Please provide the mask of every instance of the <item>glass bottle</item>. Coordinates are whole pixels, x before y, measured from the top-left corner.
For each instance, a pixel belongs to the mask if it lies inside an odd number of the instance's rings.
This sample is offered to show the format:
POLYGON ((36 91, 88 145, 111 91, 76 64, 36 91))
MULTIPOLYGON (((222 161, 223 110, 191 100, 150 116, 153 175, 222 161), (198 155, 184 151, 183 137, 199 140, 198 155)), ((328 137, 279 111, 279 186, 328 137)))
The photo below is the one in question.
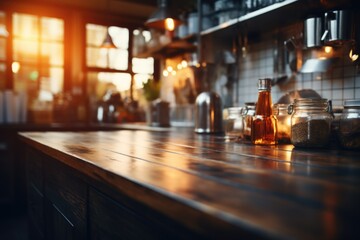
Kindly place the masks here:
POLYGON ((342 113, 340 118, 339 133, 340 143, 344 148, 360 150, 360 99, 353 99, 349 100, 344 100, 344 109, 342 113))
POLYGON ((256 106, 255 114, 252 121, 251 138, 253 144, 266 145, 273 145, 277 144, 277 118, 273 114, 272 109, 271 86, 271 79, 265 78, 267 79, 259 79, 258 90, 259 90, 258 95, 258 100, 256 106))
POLYGON ((289 104, 289 114, 292 114, 291 119, 291 140, 292 144, 296 147, 308 147, 312 148, 317 147, 325 147, 329 143, 331 131, 331 123, 333 118, 332 113, 331 102, 326 99, 321 99, 302 98, 298 99, 295 99, 293 104, 289 104))
POLYGON ((243 116, 244 108, 242 107, 232 107, 227 109, 228 111, 228 115, 226 119, 225 120, 225 133, 227 137, 234 138, 234 137, 238 140, 243 138, 243 116))
POLYGON ((256 107, 255 103, 251 102, 247 102, 246 104, 245 102, 244 119, 244 131, 243 129, 244 135, 244 139, 250 141, 251 139, 251 129, 252 119, 255 113, 255 107, 256 107))

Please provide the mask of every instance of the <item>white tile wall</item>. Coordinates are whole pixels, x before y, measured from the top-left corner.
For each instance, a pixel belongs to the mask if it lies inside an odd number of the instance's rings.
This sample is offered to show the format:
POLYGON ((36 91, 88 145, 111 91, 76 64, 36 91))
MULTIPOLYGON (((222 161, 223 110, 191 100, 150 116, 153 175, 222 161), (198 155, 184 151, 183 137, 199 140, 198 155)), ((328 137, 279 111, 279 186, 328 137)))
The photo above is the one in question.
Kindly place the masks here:
POLYGON ((355 86, 356 90, 358 88, 360 88, 360 73, 358 73, 355 77, 355 86))
MULTIPOLYGON (((280 86, 273 86, 272 93, 273 102, 277 102, 280 97, 290 91, 310 88, 316 91, 325 98, 332 99, 334 105, 342 105, 344 99, 360 98, 360 70, 352 63, 347 58, 347 53, 343 52, 343 57, 327 73, 309 73, 305 74, 297 73, 292 73, 287 65, 286 72, 288 79, 285 83, 280 86)), ((239 80, 238 89, 233 89, 233 93, 234 105, 242 106, 246 102, 257 100, 257 82, 259 78, 269 77, 272 78, 275 76, 273 58, 274 46, 273 42, 274 40, 270 32, 261 37, 259 42, 251 43, 249 40, 249 46, 246 58, 239 58, 239 80), (240 97, 237 102, 235 98, 237 91, 240 97)), ((289 27, 283 31, 290 31, 291 27, 289 27)))
POLYGON ((360 88, 355 88, 355 98, 360 98, 360 88))

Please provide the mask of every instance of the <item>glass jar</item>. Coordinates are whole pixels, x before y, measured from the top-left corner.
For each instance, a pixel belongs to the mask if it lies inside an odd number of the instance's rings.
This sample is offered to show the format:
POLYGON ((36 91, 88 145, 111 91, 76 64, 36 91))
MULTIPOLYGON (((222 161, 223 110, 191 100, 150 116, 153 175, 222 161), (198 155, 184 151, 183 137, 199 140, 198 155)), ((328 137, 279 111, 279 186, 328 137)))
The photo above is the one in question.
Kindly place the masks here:
POLYGON ((291 143, 290 137, 291 133, 291 115, 288 114, 288 104, 274 104, 273 107, 273 113, 277 118, 277 138, 279 143, 291 143))
POLYGON ((251 131, 252 119, 255 114, 255 110, 256 106, 255 103, 251 102, 247 102, 246 104, 245 102, 244 117, 244 139, 249 140, 251 140, 251 131))
POLYGON ((355 149, 360 150, 360 99, 354 99, 350 100, 344 100, 344 108, 340 118, 339 131, 339 136, 341 145, 346 148, 351 149, 355 149))
POLYGON ((243 137, 243 118, 244 108, 242 107, 232 107, 227 109, 228 113, 228 115, 225 119, 225 132, 226 136, 230 137, 234 137, 238 139, 242 139, 243 137))
POLYGON ((331 102, 326 99, 319 99, 302 98, 298 99, 295 99, 293 104, 289 104, 288 113, 291 114, 291 140, 292 144, 296 147, 325 147, 329 143, 331 131, 332 112, 331 107, 331 102))

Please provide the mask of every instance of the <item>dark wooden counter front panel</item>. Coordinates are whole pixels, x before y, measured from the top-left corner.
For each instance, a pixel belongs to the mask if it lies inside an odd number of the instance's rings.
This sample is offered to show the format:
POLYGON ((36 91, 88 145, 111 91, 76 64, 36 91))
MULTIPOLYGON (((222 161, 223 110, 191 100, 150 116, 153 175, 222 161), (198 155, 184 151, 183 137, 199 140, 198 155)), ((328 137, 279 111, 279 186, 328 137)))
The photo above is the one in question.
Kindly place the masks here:
MULTIPOLYGON (((360 237, 358 232, 360 212, 360 153, 355 151, 294 149, 292 145, 281 145, 273 147, 255 146, 249 144, 230 142, 221 136, 195 134, 191 131, 173 131, 161 132, 120 130, 108 132, 44 132, 21 133, 21 138, 24 142, 39 153, 51 156, 42 160, 47 165, 57 162, 80 176, 80 181, 86 186, 73 192, 84 195, 83 204, 87 206, 87 219, 74 220, 91 236, 102 233, 106 236, 117 236, 122 233, 120 226, 112 230, 107 223, 114 219, 116 223, 126 219, 135 223, 123 228, 128 230, 133 226, 137 226, 150 236, 158 237, 159 230, 168 227, 165 235, 181 238, 198 237, 223 239, 245 237, 283 239, 281 238, 311 239, 355 239, 360 237), (161 219, 156 223, 147 227, 155 219, 161 219)), ((50 198, 52 203, 68 194, 64 193, 51 199, 53 188, 64 192, 67 185, 62 186, 62 178, 57 180, 57 184, 51 184, 49 172, 45 178, 46 199, 50 198)), ((138 237, 137 232, 129 231, 129 240, 138 237)))

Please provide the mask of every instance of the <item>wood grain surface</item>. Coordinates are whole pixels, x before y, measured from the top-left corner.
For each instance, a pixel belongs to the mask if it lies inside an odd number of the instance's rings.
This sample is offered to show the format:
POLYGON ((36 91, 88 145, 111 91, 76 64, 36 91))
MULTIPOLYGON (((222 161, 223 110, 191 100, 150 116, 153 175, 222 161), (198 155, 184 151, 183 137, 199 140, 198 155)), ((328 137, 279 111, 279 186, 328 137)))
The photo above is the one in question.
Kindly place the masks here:
POLYGON ((308 150, 304 149, 296 149, 291 145, 259 146, 231 141, 220 135, 199 135, 185 129, 166 131, 124 130, 114 131, 82 132, 34 132, 20 133, 20 140, 72 167, 92 178, 103 182, 132 198, 162 213, 194 231, 215 238, 239 238, 243 235, 258 238, 283 239, 359 239, 360 215, 360 152, 325 149, 308 150))

